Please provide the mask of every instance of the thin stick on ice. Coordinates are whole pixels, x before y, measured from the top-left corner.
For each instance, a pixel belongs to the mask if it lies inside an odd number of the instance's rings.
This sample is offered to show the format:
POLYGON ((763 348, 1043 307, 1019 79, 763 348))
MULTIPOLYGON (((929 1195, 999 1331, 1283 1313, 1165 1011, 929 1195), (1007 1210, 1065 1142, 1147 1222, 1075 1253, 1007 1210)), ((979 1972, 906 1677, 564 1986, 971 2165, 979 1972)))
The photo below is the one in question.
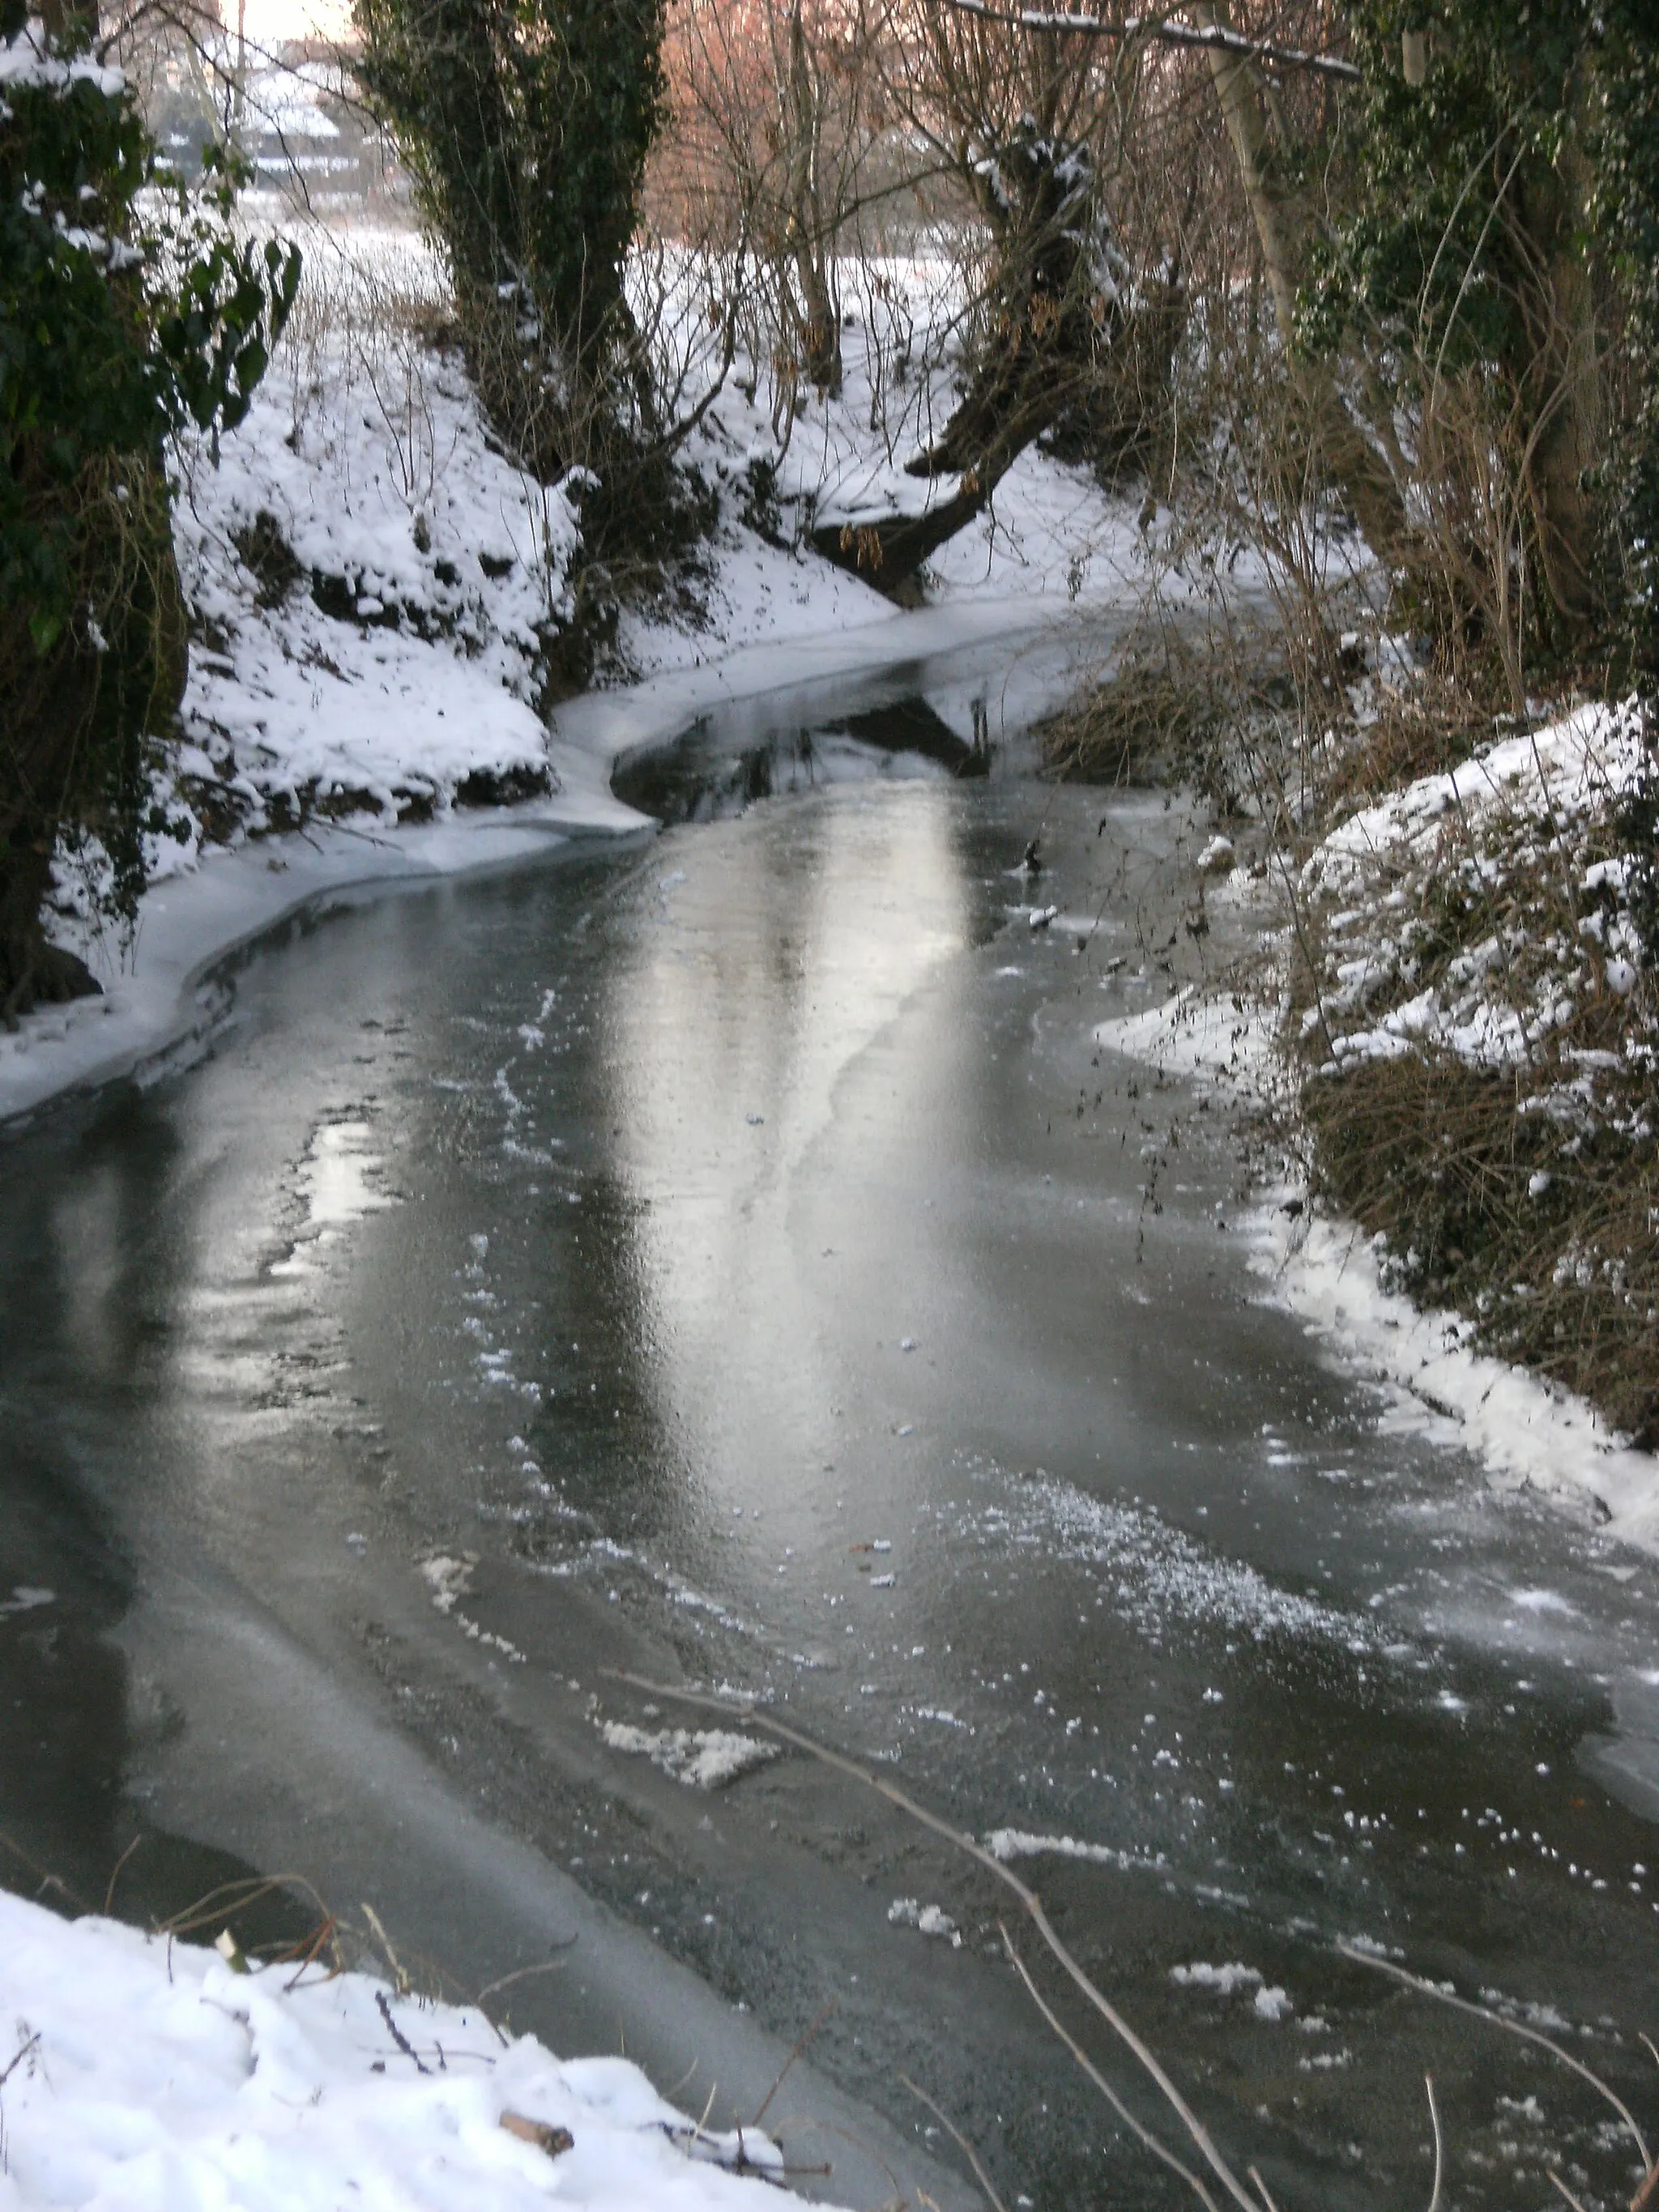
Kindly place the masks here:
POLYGON ((1036 1892, 969 1835, 959 1832, 891 1784, 763 1711, 753 1700, 723 1697, 656 1682, 623 1670, 605 1669, 610 1678, 654 1697, 666 1698, 708 1710, 744 1713, 750 1721, 867 1787, 972 1859, 1017 1897, 1049 1950, 1082 1993, 1151 2077, 1229 2195, 1246 2212, 1261 2212, 1261 2206, 1244 2187, 1154 2052, 1097 1985, 1057 1936, 1036 1892))

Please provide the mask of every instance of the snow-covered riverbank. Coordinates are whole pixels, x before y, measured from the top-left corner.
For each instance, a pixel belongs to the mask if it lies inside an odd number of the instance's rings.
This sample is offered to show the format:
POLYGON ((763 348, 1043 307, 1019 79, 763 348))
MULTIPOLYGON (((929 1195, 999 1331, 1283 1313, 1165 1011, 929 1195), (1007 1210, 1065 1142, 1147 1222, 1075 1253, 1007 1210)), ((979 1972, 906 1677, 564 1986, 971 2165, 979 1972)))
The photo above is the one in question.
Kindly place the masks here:
MULTIPOLYGON (((1654 1053, 1632 994, 1638 953, 1620 861, 1604 857, 1620 800, 1640 765, 1640 733, 1632 714, 1591 707, 1531 735, 1501 739, 1453 770, 1421 778, 1342 820, 1308 857, 1297 892, 1323 952, 1324 994, 1299 1019, 1304 1038, 1323 1021, 1336 1057, 1320 1079, 1355 1061, 1427 1050, 1501 1070, 1534 1060, 1582 1001, 1595 999, 1612 1018, 1615 1050, 1567 1050, 1569 1083, 1541 1091, 1540 1115, 1582 1143, 1622 1111, 1654 1053), (1552 878, 1565 866, 1589 912, 1575 933, 1489 942, 1451 966, 1437 988, 1424 972, 1425 912, 1436 887, 1463 868, 1490 890, 1522 891, 1553 827, 1552 878)), ((1401 1292, 1387 1241, 1322 1208, 1299 1177, 1267 1188, 1252 1216, 1253 1262, 1272 1298, 1295 1313, 1341 1365, 1383 1393, 1390 1422, 1473 1452, 1497 1486, 1535 1490, 1595 1518, 1620 1540, 1659 1554, 1659 1462, 1621 1436, 1582 1394, 1480 1348, 1477 1320, 1401 1292)), ((1159 1008, 1100 1026, 1099 1043, 1212 1091, 1243 1114, 1293 1115, 1297 1073, 1282 1027, 1291 939, 1282 882, 1239 867, 1211 900, 1244 911, 1280 951, 1253 998, 1183 990, 1159 1008)), ((1533 1178, 1540 1197, 1553 1178, 1533 1178)))
POLYGON ((580 522, 570 493, 530 480, 490 441, 458 361, 428 343, 443 289, 430 256, 410 233, 318 229, 307 238, 307 272, 295 317, 246 422, 219 448, 181 451, 174 536, 197 628, 178 753, 163 797, 171 830, 149 840, 152 879, 131 945, 90 924, 86 889, 66 867, 56 933, 87 960, 105 996, 34 1013, 0 1042, 0 1123, 64 1092, 141 1070, 212 1022, 199 979, 213 962, 300 908, 354 888, 523 864, 576 834, 626 835, 646 825, 610 796, 610 771, 623 753, 668 742, 702 717, 773 696, 853 687, 902 671, 957 671, 973 653, 1012 662, 1039 637, 1097 631, 1133 605, 1146 553, 1129 508, 1105 498, 1087 472, 1029 452, 1003 484, 996 514, 943 550, 930 575, 930 605, 908 613, 749 511, 752 467, 763 460, 803 518, 852 477, 906 484, 890 425, 872 428, 869 384, 850 345, 848 388, 834 403, 806 396, 781 455, 763 394, 734 378, 703 420, 687 458, 719 491, 720 520, 701 560, 695 605, 624 611, 615 653, 597 687, 549 712, 561 684, 546 659, 565 616, 580 522))
POLYGON ((283 1966, 240 1972, 216 1952, 91 1917, 70 1923, 38 1905, 0 1892, 0 1997, 11 2040, 0 2046, 0 2212, 175 2212, 210 2205, 221 2212, 350 2204, 410 2212, 509 2212, 547 2203, 671 2212, 743 2212, 783 2166, 776 2143, 757 2130, 717 2136, 664 2101, 636 2065, 617 2057, 559 2062, 532 2038, 500 2035, 483 2010, 420 2002, 365 1975, 283 1966))

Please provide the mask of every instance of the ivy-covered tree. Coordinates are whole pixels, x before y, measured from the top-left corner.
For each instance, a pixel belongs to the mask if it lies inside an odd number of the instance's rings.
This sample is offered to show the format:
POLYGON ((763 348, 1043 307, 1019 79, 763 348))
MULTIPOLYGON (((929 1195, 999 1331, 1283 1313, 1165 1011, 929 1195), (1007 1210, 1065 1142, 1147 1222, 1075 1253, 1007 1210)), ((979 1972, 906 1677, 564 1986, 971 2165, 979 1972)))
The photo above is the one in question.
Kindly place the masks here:
POLYGON ((1625 1, 1610 8, 1606 26, 1592 213, 1596 234, 1606 240, 1624 293, 1625 319, 1616 361, 1626 391, 1620 434, 1610 453, 1602 568, 1626 674, 1646 707, 1646 769, 1628 797, 1624 829, 1631 855, 1629 895, 1650 963, 1659 967, 1659 30, 1646 21, 1648 11, 1625 1))
POLYGON ((663 0, 356 0, 361 81, 410 170, 422 214, 449 262, 463 332, 483 398, 500 432, 545 471, 586 455, 557 452, 557 425, 574 413, 568 380, 592 391, 629 352, 632 331, 623 283, 645 161, 663 117, 663 0))
POLYGON ((1625 641, 1630 674, 1653 704, 1659 691, 1659 23, 1651 9, 1630 0, 1617 0, 1603 12, 1601 53, 1592 123, 1595 163, 1589 213, 1591 232, 1601 241, 1621 289, 1622 325, 1614 347, 1614 364, 1624 391, 1618 437, 1607 471, 1607 535, 1602 562, 1607 592, 1625 641))
POLYGON ((99 896, 110 918, 131 923, 143 880, 143 837, 161 825, 152 799, 153 769, 181 696, 187 663, 185 621, 172 545, 164 444, 187 421, 216 433, 240 421, 295 295, 298 251, 236 240, 228 223, 233 179, 222 167, 206 197, 167 189, 134 100, 119 71, 100 63, 91 47, 95 24, 79 20, 54 37, 26 22, 15 3, 0 15, 0 1018, 97 988, 80 962, 47 941, 41 915, 59 844, 98 841, 104 860, 99 896))
POLYGON ((1297 319, 1301 346, 1328 354, 1357 333, 1390 412, 1418 423, 1454 378, 1481 403, 1462 434, 1473 443, 1487 434, 1519 491, 1516 544, 1528 600, 1516 629, 1527 653, 1580 662, 1601 652, 1621 590, 1607 574, 1608 526, 1618 501, 1607 466, 1610 452, 1622 452, 1632 488, 1653 468, 1652 347, 1620 356, 1652 308, 1656 209, 1655 15, 1642 0, 1354 0, 1343 10, 1363 81, 1346 100, 1332 173, 1348 180, 1328 235, 1316 245, 1297 319))

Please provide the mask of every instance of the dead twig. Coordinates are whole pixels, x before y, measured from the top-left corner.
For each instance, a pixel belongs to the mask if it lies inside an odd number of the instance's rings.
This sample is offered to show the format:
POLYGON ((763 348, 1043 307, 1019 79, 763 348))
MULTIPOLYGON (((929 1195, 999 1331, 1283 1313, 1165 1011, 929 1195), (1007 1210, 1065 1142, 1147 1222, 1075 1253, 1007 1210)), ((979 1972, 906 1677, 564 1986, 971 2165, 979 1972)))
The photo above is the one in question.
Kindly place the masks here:
POLYGON ((242 1911, 268 1896, 297 1890, 304 1893, 323 1917, 330 1911, 324 1899, 306 1877, 296 1875, 282 1875, 268 1877, 247 1877, 219 1886, 156 1925, 155 1932, 182 1938, 214 1922, 226 1920, 232 1911, 242 1911))
POLYGON ((375 1938, 392 1968, 398 1996, 405 1995, 410 1986, 410 1978, 400 1962, 381 1922, 372 1905, 364 1900, 362 1908, 375 1938))
POLYGON ((21 2063, 40 2047, 41 2041, 40 2031, 34 2031, 23 2040, 11 2059, 0 2073, 0 2089, 3 2087, 21 2063))
POLYGON ((797 2060, 836 2008, 837 2000, 830 1999, 788 2052, 782 2066, 756 2112, 750 2125, 758 2128, 783 2081, 797 2060))
POLYGON ((389 2000, 384 1989, 376 1991, 376 2005, 391 2036, 399 2051, 412 2062, 420 2074, 428 2075, 431 2069, 424 2063, 413 2046, 398 2026, 392 2015, 389 2000))
POLYGON ((1255 2185, 1260 2195, 1267 2212, 1278 2212, 1278 2208, 1257 2167, 1253 2164, 1247 2168, 1248 2177, 1255 2185))
MULTIPOLYGON (((1006 1927, 999 1923, 1006 1953, 1026 1990, 1051 2029, 1067 2048, 1076 2063, 1107 2100, 1119 2117, 1147 2149, 1187 2183, 1210 2212, 1219 2212, 1212 2195, 1201 2177, 1176 2158, 1132 2111, 1059 2019, 1039 1992, 1028 1968, 1015 1949, 1006 1927)), ((1244 2197, 1252 2212, 1261 2212, 1252 2199, 1244 2197)))
POLYGON ((1252 39, 1228 27, 1215 25, 1195 27, 1173 22, 1162 16, 1131 15, 1115 21, 1069 9, 994 9, 983 0, 947 0, 953 9, 1006 27, 1095 37, 1120 42, 1145 38, 1158 44, 1219 52, 1241 60, 1263 62, 1276 67, 1304 69, 1349 82, 1360 82, 1362 73, 1356 64, 1341 58, 1252 39))
POLYGON ((116 1888, 120 1875, 128 1861, 138 1847, 143 1837, 139 1833, 135 1835, 118 1859, 112 1870, 106 1888, 103 1908, 105 1917, 111 1914, 116 1888))
POLYGON ((958 1832, 890 1783, 759 1708, 752 1700, 726 1698, 663 1684, 618 1669, 602 1669, 609 1678, 650 1695, 722 1712, 744 1714, 751 1723, 863 1784, 974 1861, 1017 1897, 1049 1950, 1080 1991, 1146 2071, 1230 2197, 1245 2212, 1261 2212, 1261 2208, 1239 2179, 1155 2053, 1085 1972, 1053 1928, 1037 1893, 969 1835, 958 1832))
MULTIPOLYGON (((486 2009, 485 2000, 499 1991, 526 1978, 562 1970, 564 1961, 559 1957, 513 1971, 486 1985, 473 2001, 483 2015, 503 2048, 509 2047, 509 2039, 501 2025, 491 2017, 486 2009)), ((578 1939, 574 1934, 556 1948, 568 1950, 578 1939)))
MULTIPOLYGON (((514 1970, 486 1984, 472 2001, 481 2008, 488 1997, 525 1979, 562 1970, 564 1963, 562 1958, 554 1958, 514 1970)), ((574 1933, 552 1948, 562 1952, 572 1948, 579 1939, 574 1933)))
POLYGON ((37 1896, 50 1889, 60 1894, 80 1912, 85 1913, 92 1910, 66 1881, 42 1866, 7 1833, 0 1829, 0 1844, 39 1879, 40 1886, 37 1896))
POLYGON ((907 2075, 902 2072, 897 2078, 934 2116, 948 2132, 969 2161, 972 2170, 996 2212, 1006 2212, 1006 2209, 974 2147, 939 2105, 907 2075))
POLYGON ((501 2112, 500 2128, 516 2138, 540 2148, 550 2157, 556 2157, 574 2148, 574 2137, 568 2129, 534 2119, 510 2110, 501 2112))
POLYGON ((1596 2091, 1619 2115, 1636 2144, 1645 2172, 1651 2172, 1654 2164, 1639 2127, 1627 2106, 1598 2075, 1541 2031, 1508 2019, 1496 2011, 1445 1990, 1399 1966, 1342 1941, 1335 1948, 1344 1958, 1384 1973, 1413 1990, 1548 2051, 1596 2091))
MULTIPOLYGON (((320 1953, 335 1935, 338 1923, 334 1915, 325 1915, 311 1936, 273 1957, 269 1963, 274 1966, 297 1960, 296 1971, 284 1987, 285 1994, 293 1991, 299 1984, 307 1968, 315 1963, 320 1953)), ((340 1970, 337 1961, 326 1978, 331 1979, 340 1970)))
POLYGON ((1443 2135, 1431 2075, 1425 2072, 1425 2080, 1433 2134, 1435 2161, 1432 2191, 1428 2212, 1441 2212, 1444 2163, 1443 2135))

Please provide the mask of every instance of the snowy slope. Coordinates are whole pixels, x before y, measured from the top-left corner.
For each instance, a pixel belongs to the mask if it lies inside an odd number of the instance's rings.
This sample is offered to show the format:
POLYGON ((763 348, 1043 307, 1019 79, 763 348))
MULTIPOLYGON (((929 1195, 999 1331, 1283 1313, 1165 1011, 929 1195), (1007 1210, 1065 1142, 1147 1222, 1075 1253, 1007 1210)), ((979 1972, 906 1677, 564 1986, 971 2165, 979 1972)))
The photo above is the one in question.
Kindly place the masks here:
MULTIPOLYGON (((1640 950, 1627 902, 1615 819, 1617 805, 1639 774, 1644 750, 1638 714, 1599 704, 1585 707, 1550 726, 1498 742, 1449 772, 1424 777, 1352 815, 1322 841, 1303 867, 1302 886, 1327 935, 1319 1006, 1304 1018, 1307 1036, 1323 1021, 1337 1061, 1397 1057, 1412 1049, 1443 1048, 1476 1067, 1522 1066, 1553 1029, 1566 1027, 1582 999, 1602 991, 1626 1000, 1636 981, 1640 950), (1427 972, 1438 932, 1437 908, 1449 889, 1492 902, 1536 879, 1542 867, 1585 908, 1571 937, 1551 933, 1560 916, 1517 910, 1506 933, 1493 933, 1432 976, 1427 972)), ((1634 1024, 1622 1042, 1626 1054, 1651 1054, 1634 1024)))
POLYGON ((996 511, 938 556, 928 608, 908 614, 797 543, 811 515, 856 485, 916 497, 902 465, 921 425, 914 387, 893 422, 872 427, 878 352, 848 332, 847 388, 835 403, 805 394, 793 424, 775 425, 765 387, 738 365, 685 453, 720 495, 721 518, 702 567, 701 604, 630 611, 599 689, 556 708, 557 638, 579 524, 571 500, 517 469, 491 442, 457 357, 434 346, 447 295, 433 256, 411 232, 315 227, 304 232, 305 273, 295 315, 246 418, 232 436, 178 449, 175 540, 197 626, 167 832, 148 841, 152 881, 131 945, 91 926, 87 884, 65 864, 57 931, 104 983, 104 998, 37 1012, 0 1041, 0 1121, 70 1086, 110 1079, 210 1022, 196 986, 204 965, 299 905, 346 885, 521 863, 570 835, 637 831, 646 825, 609 795, 610 769, 620 752, 671 740, 711 708, 1001 644, 1011 659, 1036 637, 1132 599, 1144 587, 1146 550, 1126 514, 1082 472, 1028 453, 1000 489, 996 511), (755 464, 778 486, 775 514, 754 511, 755 464))
POLYGON ((91 1917, 70 1923, 33 1904, 0 1892, 0 2010, 11 2040, 0 2045, 0 2212, 307 2212, 349 2204, 368 2212, 526 2212, 550 2203, 612 2212, 738 2212, 776 2201, 751 2174, 775 2178, 782 2164, 776 2145, 757 2131, 714 2136, 662 2100, 637 2067, 617 2058, 558 2062, 531 2036, 507 2040, 479 2010, 420 2002, 365 1976, 279 1966, 240 1974, 216 1953, 91 1917))
POLYGON ((418 243, 398 234, 368 233, 349 243, 321 231, 307 236, 305 281, 295 319, 245 422, 232 436, 179 449, 174 538, 198 633, 183 714, 186 775, 228 784, 254 827, 284 826, 309 811, 372 811, 386 820, 443 809, 468 780, 523 790, 544 781, 544 635, 566 611, 565 574, 577 537, 576 514, 562 489, 538 485, 491 446, 459 362, 426 342, 443 301, 440 279, 418 243))

